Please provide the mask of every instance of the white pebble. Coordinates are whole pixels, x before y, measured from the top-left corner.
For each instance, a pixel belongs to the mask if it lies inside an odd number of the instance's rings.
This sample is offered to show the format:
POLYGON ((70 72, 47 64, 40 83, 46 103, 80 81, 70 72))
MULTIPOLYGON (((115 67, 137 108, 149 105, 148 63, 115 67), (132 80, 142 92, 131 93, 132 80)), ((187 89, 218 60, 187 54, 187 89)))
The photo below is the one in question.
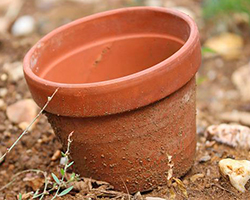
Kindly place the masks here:
POLYGON ((148 6, 159 7, 163 6, 163 5, 162 1, 156 0, 146 0, 145 5, 148 6))
POLYGON ((246 160, 235 160, 231 159, 227 158, 229 159, 224 159, 219 162, 219 167, 221 172, 223 176, 228 177, 231 183, 237 190, 241 192, 245 192, 245 184, 247 183, 250 178, 250 161, 246 160))
POLYGON ((8 92, 7 88, 0 88, 0 97, 2 97, 2 98, 6 96, 8 92))
POLYGON ((2 74, 0 78, 2 81, 6 81, 8 78, 7 74, 3 73, 5 74, 2 74))
POLYGON ((12 27, 11 32, 14 36, 23 36, 31 34, 35 29, 35 21, 33 17, 28 15, 24 15, 26 16, 23 16, 17 19, 12 27))

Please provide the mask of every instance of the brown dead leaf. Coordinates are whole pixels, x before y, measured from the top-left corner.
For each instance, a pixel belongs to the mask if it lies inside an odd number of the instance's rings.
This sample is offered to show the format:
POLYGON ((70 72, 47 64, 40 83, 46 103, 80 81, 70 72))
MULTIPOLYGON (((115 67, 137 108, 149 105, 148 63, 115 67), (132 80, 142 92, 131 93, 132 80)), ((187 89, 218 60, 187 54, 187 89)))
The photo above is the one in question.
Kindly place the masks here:
POLYGON ((44 178, 42 178, 38 176, 31 176, 31 174, 27 174, 25 178, 24 177, 23 181, 27 182, 30 187, 35 191, 39 189, 43 186, 44 182, 44 178))
POLYGON ((169 199, 171 200, 175 200, 176 196, 176 194, 173 187, 170 187, 169 189, 170 195, 169 199))

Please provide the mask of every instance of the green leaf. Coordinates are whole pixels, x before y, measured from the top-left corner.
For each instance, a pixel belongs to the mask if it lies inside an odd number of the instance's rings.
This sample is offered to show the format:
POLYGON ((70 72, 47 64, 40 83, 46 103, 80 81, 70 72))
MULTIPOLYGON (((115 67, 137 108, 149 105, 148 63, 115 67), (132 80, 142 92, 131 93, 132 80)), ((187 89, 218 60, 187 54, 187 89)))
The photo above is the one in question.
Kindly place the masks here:
POLYGON ((18 200, 22 200, 22 194, 20 192, 19 195, 18 200))
POLYGON ((54 180, 55 180, 58 185, 60 185, 61 184, 59 180, 55 174, 53 173, 52 172, 52 176, 54 180))
POLYGON ((37 198, 43 194, 44 193, 39 194, 39 189, 37 190, 36 191, 33 196, 32 199, 33 199, 37 198))
POLYGON ((75 162, 73 161, 66 166, 69 167, 75 162))
POLYGON ((72 173, 70 177, 70 180, 68 181, 73 181, 75 177, 75 173, 72 173))
POLYGON ((207 53, 216 53, 216 51, 208 47, 202 47, 202 55, 203 55, 207 53))
POLYGON ((64 168, 63 170, 61 167, 60 171, 62 176, 66 175, 65 174, 64 168))
POLYGON ((72 173, 71 175, 71 179, 73 179, 75 177, 75 173, 72 173))
POLYGON ((58 196, 60 197, 65 195, 69 193, 73 188, 73 186, 70 187, 62 191, 58 196))
POLYGON ((63 152, 61 152, 62 156, 65 157, 66 157, 66 154, 63 152))
POLYGON ((37 194, 32 197, 32 199, 35 199, 42 196, 43 194, 42 192, 41 194, 37 194))

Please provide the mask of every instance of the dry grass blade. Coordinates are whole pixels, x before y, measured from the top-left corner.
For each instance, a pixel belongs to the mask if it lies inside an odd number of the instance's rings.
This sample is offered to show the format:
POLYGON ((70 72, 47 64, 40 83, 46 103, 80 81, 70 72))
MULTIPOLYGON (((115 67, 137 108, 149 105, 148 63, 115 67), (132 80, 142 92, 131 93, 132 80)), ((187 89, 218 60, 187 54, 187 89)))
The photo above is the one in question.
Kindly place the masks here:
POLYGON ((188 199, 188 194, 186 188, 184 184, 181 180, 177 178, 173 178, 175 182, 176 182, 178 187, 185 197, 186 198, 188 199))

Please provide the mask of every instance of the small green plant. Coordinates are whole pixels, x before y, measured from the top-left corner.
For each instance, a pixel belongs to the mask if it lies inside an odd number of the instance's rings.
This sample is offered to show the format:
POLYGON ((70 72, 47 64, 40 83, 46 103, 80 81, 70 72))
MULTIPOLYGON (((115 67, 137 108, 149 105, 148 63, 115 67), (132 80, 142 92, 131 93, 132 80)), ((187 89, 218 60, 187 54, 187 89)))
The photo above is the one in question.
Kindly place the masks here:
POLYGON ((56 190, 56 192, 52 199, 53 200, 57 197, 60 197, 65 195, 69 193, 73 188, 73 186, 69 186, 69 184, 77 179, 77 175, 76 177, 75 173, 72 173, 69 179, 70 180, 65 180, 66 175, 67 171, 68 168, 73 165, 74 162, 73 161, 69 163, 70 146, 73 140, 71 140, 71 139, 73 132, 71 132, 68 137, 68 142, 67 149, 65 153, 62 152, 62 155, 65 160, 64 166, 65 167, 60 169, 61 177, 61 179, 60 179, 53 173, 51 174, 54 181, 53 185, 51 189, 47 190, 48 184, 48 180, 45 181, 44 191, 41 193, 40 194, 38 189, 33 196, 33 199, 38 198, 43 199, 43 197, 51 192, 56 190), (62 191, 60 193, 61 188, 67 188, 62 191))
MULTIPOLYGON (((51 181, 46 172, 36 169, 31 169, 25 170, 16 174, 13 178, 11 182, 10 182, 6 185, 4 187, 0 188, 0 191, 2 191, 6 188, 10 186, 16 179, 19 176, 23 174, 33 172, 31 173, 43 174, 44 178, 44 188, 42 192, 40 192, 39 188, 37 191, 33 193, 32 199, 36 199, 39 198, 39 200, 42 200, 45 196, 50 194, 55 191, 55 193, 51 200, 53 200, 58 197, 61 197, 67 194, 74 188, 71 184, 70 186, 71 183, 78 180, 79 176, 74 173, 71 174, 66 181, 67 172, 68 168, 74 164, 74 162, 69 162, 70 148, 70 146, 73 140, 71 140, 71 139, 73 132, 71 132, 68 137, 68 142, 67 149, 65 153, 62 152, 62 156, 65 160, 64 167, 60 169, 61 176, 60 180, 53 172, 51 175, 53 179, 53 181, 51 181), (62 188, 66 188, 65 189, 61 191, 62 188)), ((19 192, 18 199, 18 200, 22 200, 22 196, 24 196, 20 193, 19 192)))

